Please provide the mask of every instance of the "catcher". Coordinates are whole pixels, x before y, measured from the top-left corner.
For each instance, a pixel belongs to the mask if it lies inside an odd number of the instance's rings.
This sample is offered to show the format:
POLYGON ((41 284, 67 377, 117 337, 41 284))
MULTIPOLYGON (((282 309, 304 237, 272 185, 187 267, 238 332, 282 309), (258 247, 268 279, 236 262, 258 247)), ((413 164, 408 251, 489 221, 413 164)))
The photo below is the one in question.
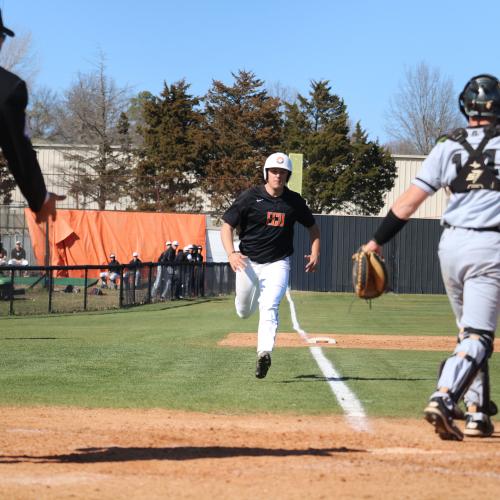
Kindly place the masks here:
POLYGON ((474 77, 467 83, 459 97, 459 108, 468 120, 467 128, 458 129, 440 139, 423 163, 420 171, 410 187, 398 198, 370 241, 365 246, 365 250, 380 253, 384 244, 393 238, 427 197, 444 186, 453 193, 440 223, 444 228, 438 250, 443 280, 459 330, 457 345, 452 355, 442 363, 436 389, 424 411, 425 419, 434 426, 441 439, 462 440, 464 435, 472 437, 487 437, 493 433, 494 428, 490 417, 497 411, 490 399, 488 361, 493 351, 494 336, 500 311, 500 127, 500 81, 492 75, 483 74, 474 77), (465 427, 463 432, 455 422, 461 412, 457 405, 464 398, 467 408, 465 427))

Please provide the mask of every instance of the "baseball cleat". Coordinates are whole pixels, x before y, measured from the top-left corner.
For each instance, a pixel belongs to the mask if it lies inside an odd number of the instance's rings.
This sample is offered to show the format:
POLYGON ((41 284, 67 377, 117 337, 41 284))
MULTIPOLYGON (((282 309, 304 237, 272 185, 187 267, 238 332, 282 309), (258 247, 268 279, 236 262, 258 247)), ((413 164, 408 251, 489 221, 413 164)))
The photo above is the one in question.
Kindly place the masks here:
POLYGON ((442 440, 455 440, 459 441, 463 440, 463 434, 459 428, 455 424, 453 420, 453 411, 447 407, 443 398, 441 397, 435 397, 430 400, 428 405, 424 411, 425 419, 435 427, 435 431, 442 440))
POLYGON ((256 369, 255 376, 260 379, 265 378, 269 369, 271 365, 271 357, 269 352, 263 351, 258 355, 256 365, 256 369))
POLYGON ((464 432, 465 436, 476 437, 488 437, 492 435, 494 431, 494 427, 488 415, 484 413, 466 413, 466 422, 464 432))

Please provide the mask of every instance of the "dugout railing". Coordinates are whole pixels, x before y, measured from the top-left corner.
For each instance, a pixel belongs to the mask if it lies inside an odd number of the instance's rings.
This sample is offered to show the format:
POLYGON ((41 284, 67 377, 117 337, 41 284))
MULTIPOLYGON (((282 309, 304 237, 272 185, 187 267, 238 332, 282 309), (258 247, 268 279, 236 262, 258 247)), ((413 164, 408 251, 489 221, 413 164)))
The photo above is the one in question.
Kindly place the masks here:
POLYGON ((124 264, 117 267, 98 265, 63 266, 0 266, 0 316, 108 310, 166 301, 185 300, 226 295, 230 294, 234 291, 235 277, 227 263, 172 263, 167 265, 151 261, 134 266, 124 264))

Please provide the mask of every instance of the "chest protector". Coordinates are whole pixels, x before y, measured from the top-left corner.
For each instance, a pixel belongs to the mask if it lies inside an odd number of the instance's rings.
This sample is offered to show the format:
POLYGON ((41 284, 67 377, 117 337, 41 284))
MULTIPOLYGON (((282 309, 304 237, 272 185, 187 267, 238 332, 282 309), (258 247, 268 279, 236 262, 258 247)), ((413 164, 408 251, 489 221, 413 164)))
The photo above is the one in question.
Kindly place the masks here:
POLYGON ((500 179, 497 177, 498 173, 495 168, 495 150, 484 150, 490 140, 500 134, 500 128, 497 126, 484 127, 484 136, 477 148, 475 150, 467 140, 467 131, 462 128, 454 130, 447 138, 461 144, 469 154, 466 164, 462 166, 460 154, 455 155, 452 160, 456 167, 457 176, 450 184, 450 190, 454 193, 464 193, 479 189, 488 189, 496 191, 500 191, 500 179))

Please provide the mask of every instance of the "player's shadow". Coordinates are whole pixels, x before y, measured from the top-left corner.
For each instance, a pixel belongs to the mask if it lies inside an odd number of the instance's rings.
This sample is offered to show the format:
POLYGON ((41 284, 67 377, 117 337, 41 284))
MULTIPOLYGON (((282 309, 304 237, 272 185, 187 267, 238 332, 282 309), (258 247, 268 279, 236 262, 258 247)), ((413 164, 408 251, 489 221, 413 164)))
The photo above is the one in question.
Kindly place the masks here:
POLYGON ((424 381, 435 380, 435 378, 421 377, 374 377, 343 376, 341 377, 326 377, 314 374, 309 374, 307 375, 299 375, 290 380, 284 380, 279 383, 285 383, 283 384, 302 382, 341 382, 353 380, 362 381, 395 381, 399 382, 424 381))
POLYGON ((74 453, 47 455, 0 455, 0 464, 31 462, 29 463, 84 463, 121 462, 143 460, 165 460, 178 461, 202 459, 211 459, 241 457, 275 457, 308 456, 328 457, 338 453, 366 453, 365 449, 355 449, 343 447, 333 448, 318 448, 296 449, 248 447, 200 446, 182 446, 178 447, 148 448, 136 447, 119 447, 85 448, 77 449, 74 453))

